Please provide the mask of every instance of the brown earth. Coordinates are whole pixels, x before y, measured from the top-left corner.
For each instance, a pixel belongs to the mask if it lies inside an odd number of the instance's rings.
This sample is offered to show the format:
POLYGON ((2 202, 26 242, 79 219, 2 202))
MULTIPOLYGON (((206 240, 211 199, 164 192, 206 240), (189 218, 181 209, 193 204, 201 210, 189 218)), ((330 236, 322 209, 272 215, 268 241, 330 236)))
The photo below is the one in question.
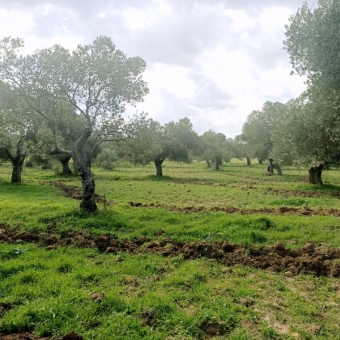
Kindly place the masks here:
POLYGON ((40 338, 31 334, 27 333, 13 334, 2 336, 0 336, 0 340, 83 340, 82 336, 74 332, 72 332, 63 336, 55 337, 44 337, 40 338))
POLYGON ((302 190, 296 190, 278 189, 268 188, 263 191, 264 194, 270 194, 279 196, 284 197, 333 197, 340 198, 340 191, 334 191, 326 192, 315 190, 308 191, 302 190))
MULTIPOLYGON (((61 189, 62 195, 68 198, 77 199, 77 200, 81 200, 83 196, 83 192, 82 189, 77 186, 71 185, 67 185, 63 182, 67 182, 64 180, 58 180, 60 181, 55 181, 43 182, 40 184, 48 185, 52 185, 60 189, 61 189)), ((95 194, 97 204, 98 203, 107 203, 106 197, 95 194)))
POLYGON ((310 216, 320 215, 325 216, 327 215, 339 217, 340 215, 340 210, 331 208, 329 209, 312 209, 308 207, 299 208, 283 206, 278 208, 255 208, 251 209, 239 208, 231 206, 221 207, 217 206, 208 208, 203 206, 195 207, 194 206, 178 207, 174 205, 170 206, 161 204, 149 203, 151 204, 145 204, 138 202, 128 202, 133 207, 163 208, 171 211, 188 212, 200 212, 209 211, 230 213, 253 214, 274 214, 278 215, 291 214, 297 214, 301 215, 310 216))
POLYGON ((186 243, 168 239, 161 239, 145 237, 129 239, 119 239, 109 234, 105 234, 98 236, 93 235, 83 230, 59 233, 55 228, 51 228, 45 233, 22 231, 12 228, 6 224, 0 224, 0 243, 34 243, 52 249, 62 246, 85 247, 96 247, 100 252, 111 253, 115 254, 121 252, 158 254, 167 257, 182 255, 184 259, 196 259, 201 257, 216 260, 228 266, 243 265, 278 272, 284 272, 288 277, 302 273, 318 276, 340 277, 340 248, 323 249, 308 242, 303 248, 295 249, 287 249, 282 243, 278 243, 271 247, 258 247, 250 245, 232 244, 225 242, 190 242, 186 243))

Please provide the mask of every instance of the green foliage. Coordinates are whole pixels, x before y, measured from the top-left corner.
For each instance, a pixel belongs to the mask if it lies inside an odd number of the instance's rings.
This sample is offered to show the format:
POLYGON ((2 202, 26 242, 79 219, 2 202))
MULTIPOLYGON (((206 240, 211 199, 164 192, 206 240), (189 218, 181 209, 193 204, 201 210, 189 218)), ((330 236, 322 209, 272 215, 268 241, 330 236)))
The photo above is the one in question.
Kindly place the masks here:
POLYGON ((153 162, 160 167, 159 173, 156 175, 162 175, 161 169, 163 162, 167 159, 179 162, 190 162, 191 158, 190 153, 197 153, 197 149, 199 149, 201 145, 197 134, 193 130, 192 122, 186 117, 176 122, 173 121, 163 125, 151 119, 143 119, 139 121, 135 128, 134 133, 128 141, 125 147, 132 160, 136 164, 141 164, 145 165, 151 162, 153 162))
POLYGON ((222 164, 223 160, 229 161, 231 156, 229 151, 227 147, 226 136, 221 133, 217 133, 211 130, 209 130, 202 135, 201 138, 203 142, 204 148, 203 158, 207 161, 214 161, 216 170, 218 170, 220 165, 222 164))
POLYGON ((115 163, 118 159, 118 156, 115 150, 110 147, 109 148, 106 144, 106 147, 102 148, 101 152, 99 154, 96 158, 96 160, 100 165, 100 166, 104 168, 104 169, 111 170, 114 168, 114 161, 115 163))
POLYGON ((277 121, 283 120, 284 105, 280 103, 265 102, 261 111, 254 111, 248 116, 246 121, 243 126, 240 138, 246 143, 245 148, 247 156, 252 158, 256 158, 260 161, 264 161, 269 158, 274 143, 281 143, 282 141, 277 139, 273 131, 273 129, 277 121))

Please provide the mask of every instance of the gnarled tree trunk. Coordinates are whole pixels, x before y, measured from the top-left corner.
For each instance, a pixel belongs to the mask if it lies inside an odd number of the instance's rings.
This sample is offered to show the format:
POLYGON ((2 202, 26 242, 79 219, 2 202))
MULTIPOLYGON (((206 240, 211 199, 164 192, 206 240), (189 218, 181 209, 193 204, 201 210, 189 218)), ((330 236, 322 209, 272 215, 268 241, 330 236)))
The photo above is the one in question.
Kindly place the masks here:
POLYGON ((11 183, 21 183, 22 179, 21 180, 22 169, 25 158, 25 154, 20 154, 18 151, 16 156, 12 156, 8 149, 5 149, 5 151, 11 162, 13 167, 12 170, 11 183))
POLYGON ((247 156, 246 155, 247 166, 250 166, 251 165, 251 161, 249 157, 247 156))
POLYGON ((279 176, 283 175, 282 174, 282 170, 278 162, 277 164, 276 162, 275 167, 279 176))
POLYGON ((79 174, 82 180, 82 184, 83 194, 81 203, 80 208, 86 212, 93 213, 97 211, 97 206, 95 200, 95 183, 91 169, 91 161, 89 157, 83 150, 86 140, 90 137, 91 133, 91 127, 84 130, 82 137, 74 144, 71 156, 76 164, 79 174))
POLYGON ((222 165, 222 158, 217 156, 215 158, 215 170, 219 170, 220 169, 220 165, 222 165))
POLYGON ((163 161, 158 159, 157 158, 154 162, 156 169, 156 175, 159 176, 163 176, 162 167, 162 165, 163 161))
POLYGON ((267 168, 267 172, 273 173, 273 168, 274 168, 273 164, 274 160, 270 158, 269 158, 268 162, 269 161, 267 168))
POLYGON ((318 184, 323 185, 322 178, 321 179, 322 173, 322 172, 324 165, 322 164, 318 166, 314 166, 309 169, 309 183, 312 184, 318 184))
POLYGON ((207 167, 210 168, 211 168, 211 162, 208 160, 206 160, 207 167))
POLYGON ((69 162, 71 158, 71 156, 67 155, 62 155, 59 159, 62 165, 62 175, 71 175, 73 174, 69 166, 69 162))
POLYGON ((91 162, 87 159, 86 154, 82 156, 77 158, 76 163, 79 174, 82 180, 82 184, 83 194, 81 203, 79 207, 83 210, 91 213, 97 211, 97 206, 95 200, 95 183, 91 169, 91 162))

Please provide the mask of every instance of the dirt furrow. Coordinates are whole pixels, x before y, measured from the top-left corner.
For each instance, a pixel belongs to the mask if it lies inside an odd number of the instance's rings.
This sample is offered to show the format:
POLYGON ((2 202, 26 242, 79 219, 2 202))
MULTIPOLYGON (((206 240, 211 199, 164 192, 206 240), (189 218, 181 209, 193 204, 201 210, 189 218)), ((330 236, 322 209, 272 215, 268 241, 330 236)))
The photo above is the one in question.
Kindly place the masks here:
POLYGON ((34 243, 51 249, 70 246, 83 248, 88 247, 94 247, 103 253, 113 253, 128 252, 133 254, 142 253, 158 254, 166 257, 175 256, 181 256, 185 259, 207 258, 216 260, 228 266, 241 265, 278 272, 283 272, 289 276, 296 275, 302 273, 318 276, 340 277, 340 248, 335 248, 322 249, 309 242, 303 248, 295 249, 287 249, 282 243, 278 243, 271 247, 258 247, 250 245, 232 244, 225 242, 191 242, 185 243, 170 239, 164 239, 144 237, 130 239, 120 239, 110 234, 104 234, 99 236, 93 235, 83 230, 66 232, 51 231, 51 233, 41 233, 16 230, 5 224, 0 224, 0 243, 34 243))

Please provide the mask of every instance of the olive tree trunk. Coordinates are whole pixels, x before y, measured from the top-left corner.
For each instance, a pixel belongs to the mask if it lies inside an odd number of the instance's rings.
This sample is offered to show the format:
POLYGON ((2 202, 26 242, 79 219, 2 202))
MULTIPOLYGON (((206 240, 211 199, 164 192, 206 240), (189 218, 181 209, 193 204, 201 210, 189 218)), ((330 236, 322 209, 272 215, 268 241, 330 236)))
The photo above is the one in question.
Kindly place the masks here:
POLYGON ((312 167, 309 170, 309 183, 312 184, 318 184, 323 185, 322 178, 321 178, 324 165, 322 163, 321 165, 312 167))
POLYGON ((69 162, 71 158, 71 156, 67 155, 59 159, 62 165, 62 175, 71 175, 73 174, 69 166, 69 162))
POLYGON ((162 167, 162 165, 163 161, 161 160, 156 159, 154 162, 156 169, 156 175, 159 176, 163 176, 162 167))
POLYGON ((210 168, 211 168, 211 162, 208 160, 206 160, 207 167, 210 168))
POLYGON ((217 156, 216 158, 215 156, 215 170, 219 170, 220 169, 220 165, 222 165, 222 158, 217 156))
POLYGON ((247 155, 246 158, 247 166, 251 166, 251 161, 249 157, 247 155))
POLYGON ((270 158, 269 157, 267 168, 267 172, 273 173, 274 166, 273 163, 274 160, 270 158))
POLYGON ((22 179, 21 177, 22 173, 22 169, 25 158, 25 154, 17 154, 17 156, 12 156, 9 150, 5 149, 5 151, 11 162, 12 166, 12 170, 11 183, 21 183, 22 179))
POLYGON ((275 167, 279 176, 283 175, 282 170, 278 162, 277 164, 276 162, 275 167))
POLYGON ((93 213, 97 211, 97 206, 95 200, 95 183, 92 171, 91 170, 91 160, 89 156, 83 151, 84 147, 87 140, 90 136, 92 131, 90 127, 84 130, 82 137, 74 144, 71 155, 76 165, 77 169, 82 181, 82 187, 83 193, 80 208, 86 212, 93 213))

